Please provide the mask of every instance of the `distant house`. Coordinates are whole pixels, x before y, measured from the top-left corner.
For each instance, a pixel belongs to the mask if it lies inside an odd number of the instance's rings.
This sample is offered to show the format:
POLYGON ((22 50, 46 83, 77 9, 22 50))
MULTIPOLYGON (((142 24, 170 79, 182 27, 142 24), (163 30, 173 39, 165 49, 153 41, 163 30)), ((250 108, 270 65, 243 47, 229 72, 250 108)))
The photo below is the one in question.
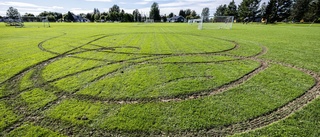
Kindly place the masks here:
POLYGON ((81 17, 83 16, 77 15, 73 15, 74 21, 75 22, 89 22, 89 20, 88 19, 81 17))
POLYGON ((168 22, 185 22, 185 18, 181 16, 175 16, 173 17, 168 19, 168 22))

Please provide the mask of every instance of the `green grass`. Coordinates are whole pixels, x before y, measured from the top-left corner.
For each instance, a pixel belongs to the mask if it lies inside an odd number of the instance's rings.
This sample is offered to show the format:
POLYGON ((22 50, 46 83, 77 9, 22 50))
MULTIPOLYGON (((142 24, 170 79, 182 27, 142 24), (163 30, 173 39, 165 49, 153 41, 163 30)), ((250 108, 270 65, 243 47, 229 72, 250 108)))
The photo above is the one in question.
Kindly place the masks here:
POLYGON ((24 90, 25 89, 33 86, 34 84, 32 80, 32 78, 34 71, 29 71, 31 72, 26 73, 21 80, 20 85, 20 90, 24 90))
POLYGON ((116 70, 120 67, 121 67, 125 66, 121 64, 114 64, 112 65, 102 66, 86 72, 81 73, 68 77, 62 79, 54 82, 51 85, 58 87, 63 90, 69 92, 74 92, 77 90, 79 90, 85 88, 87 84, 88 84, 92 81, 98 77, 102 76, 116 70))
POLYGON ((95 66, 101 65, 103 64, 97 61, 85 61, 80 59, 68 58, 63 58, 65 59, 61 59, 47 66, 46 67, 43 71, 43 75, 44 79, 48 81, 62 77, 76 72, 80 70, 82 70, 94 67, 95 66))
POLYGON ((137 99, 138 98, 149 98, 169 96, 177 96, 181 94, 185 94, 202 91, 202 90, 213 89, 238 78, 258 67, 258 63, 250 61, 239 61, 235 62, 230 62, 218 64, 181 64, 176 65, 172 64, 158 65, 144 65, 134 66, 122 71, 125 73, 119 73, 106 78, 95 83, 80 91, 79 94, 84 94, 114 99, 131 98, 137 99))
POLYGON ((55 108, 50 110, 46 113, 47 115, 48 116, 55 119, 60 119, 64 121, 69 121, 75 124, 88 124, 93 122, 94 121, 99 122, 98 119, 94 119, 94 117, 96 117, 99 115, 103 115, 104 110, 101 108, 107 106, 100 104, 102 103, 90 103, 72 99, 73 100, 68 100, 61 102, 61 104, 56 107, 55 108))
POLYGON ((284 103, 300 95, 308 88, 309 84, 313 80, 298 72, 285 70, 290 74, 298 76, 297 78, 305 79, 304 85, 300 85, 294 86, 295 80, 289 81, 284 81, 285 77, 281 72, 276 70, 278 68, 274 67, 273 68, 252 79, 247 84, 240 87, 216 96, 209 97, 188 101, 184 101, 180 103, 153 103, 133 105, 126 105, 122 107, 120 112, 113 117, 105 119, 107 120, 102 126, 109 128, 119 128, 124 130, 128 129, 135 130, 155 130, 159 129, 166 130, 187 130, 206 128, 213 126, 225 125, 243 120, 265 113, 269 110, 280 106, 284 103), (253 90, 253 88, 259 89, 259 87, 264 87, 264 91, 253 90), (273 85, 271 81, 275 80, 276 78, 278 85, 273 85), (259 83, 262 78, 266 83, 259 83), (270 76, 270 74, 278 74, 275 76, 270 76))
POLYGON ((24 124, 18 128, 14 130, 7 135, 9 137, 18 137, 16 136, 23 137, 55 137, 64 137, 64 136, 60 134, 55 132, 48 129, 43 128, 39 126, 34 126, 33 124, 27 123, 25 124, 24 124))
MULTIPOLYGON (((268 113, 284 105, 300 96, 312 87, 315 81, 310 75, 292 68, 274 63, 245 82, 219 94, 186 100, 177 101, 179 98, 187 98, 191 93, 206 92, 240 78, 259 67, 260 63, 251 58, 239 60, 238 56, 248 57, 256 55, 262 51, 262 45, 267 48, 266 54, 255 58, 289 64, 312 71, 320 75, 320 25, 288 24, 269 25, 253 24, 234 24, 233 29, 229 30, 218 29, 214 30, 198 30, 195 25, 168 23, 142 24, 132 23, 107 24, 91 23, 52 23, 52 28, 43 28, 41 23, 26 23, 26 28, 16 28, 1 26, 0 46, 0 134, 6 136, 57 136, 61 134, 67 134, 63 130, 49 131, 61 127, 73 127, 96 130, 106 136, 113 133, 145 133, 150 136, 154 133, 168 132, 175 133, 204 130, 245 121, 268 113), (23 123, 17 122, 22 125, 8 133, 6 129, 10 128, 20 118, 29 114, 49 120, 54 120, 53 124, 27 119, 23 123), (159 98, 176 98, 177 100, 169 102, 161 102, 159 98), (124 101, 139 100, 130 105, 124 101), (38 47, 40 42, 45 51, 38 47), (235 48, 236 42, 240 47, 235 48), (53 102, 59 97, 58 102, 53 102), (27 105, 21 107, 16 105, 27 105)), ((236 136, 317 136, 319 125, 318 110, 320 102, 318 98, 299 111, 282 120, 262 128, 244 133, 236 136)))
POLYGON ((47 116, 76 124, 86 124, 91 126, 109 129, 118 129, 128 131, 149 131, 154 132, 160 130, 168 131, 201 129, 216 126, 226 125, 242 121, 261 115, 282 105, 300 95, 311 86, 313 79, 298 71, 274 65, 269 69, 257 76, 249 80, 247 84, 238 87, 222 94, 188 101, 164 103, 154 103, 123 105, 112 105, 108 104, 92 103, 74 100, 69 100, 62 103, 47 112, 47 116), (88 118, 87 122, 77 118, 84 116, 88 118), (287 78, 293 76, 297 77, 288 81, 287 78), (299 85, 294 84, 299 81, 299 85))
POLYGON ((1 100, 0 105, 0 130, 2 130, 7 126, 8 126, 18 120, 19 116, 18 116, 15 114, 14 113, 11 109, 10 111, 10 108, 6 107, 6 103, 5 105, 1 100))
POLYGON ((32 110, 38 109, 45 106, 48 103, 56 99, 57 97, 52 93, 45 91, 44 91, 40 89, 33 89, 33 90, 25 92, 22 93, 21 96, 24 101, 28 104, 28 108, 30 108, 32 110))
POLYGON ((235 58, 225 56, 209 55, 200 56, 198 55, 186 55, 182 56, 176 56, 168 57, 160 59, 158 59, 150 62, 168 63, 179 62, 205 62, 203 63, 210 62, 214 62, 223 61, 234 60, 235 58))
POLYGON ((320 133, 319 129, 320 127, 320 117, 319 119, 320 111, 319 109, 320 105, 320 100, 318 98, 303 109, 302 110, 298 112, 279 122, 273 124, 264 128, 263 128, 253 131, 246 133, 234 135, 237 136, 311 136, 315 137, 319 135, 320 133))
POLYGON ((1 86, 0 89, 0 97, 2 97, 4 93, 3 93, 5 90, 5 86, 1 86))

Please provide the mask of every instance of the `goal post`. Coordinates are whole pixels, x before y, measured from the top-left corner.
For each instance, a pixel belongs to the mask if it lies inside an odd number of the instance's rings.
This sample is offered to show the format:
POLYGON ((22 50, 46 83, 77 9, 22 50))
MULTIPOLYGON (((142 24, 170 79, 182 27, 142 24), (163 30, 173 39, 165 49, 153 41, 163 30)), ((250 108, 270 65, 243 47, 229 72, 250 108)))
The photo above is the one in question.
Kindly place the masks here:
POLYGON ((202 22, 202 19, 189 19, 188 22, 189 26, 190 25, 202 22))
POLYGON ((202 16, 201 19, 202 19, 198 26, 198 29, 202 30, 205 29, 232 29, 233 24, 234 20, 234 16, 202 16))
POLYGON ((42 21, 44 27, 50 27, 50 23, 47 16, 42 16, 44 17, 40 17, 40 18, 42 21))
POLYGON ((147 19, 146 18, 145 23, 154 23, 154 19, 147 19))

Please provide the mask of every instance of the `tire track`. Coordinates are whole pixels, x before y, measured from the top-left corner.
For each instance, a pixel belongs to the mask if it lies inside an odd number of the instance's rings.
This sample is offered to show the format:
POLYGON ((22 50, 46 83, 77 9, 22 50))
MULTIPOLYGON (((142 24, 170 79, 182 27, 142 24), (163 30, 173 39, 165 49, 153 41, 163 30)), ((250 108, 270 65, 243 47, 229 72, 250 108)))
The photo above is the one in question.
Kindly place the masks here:
MULTIPOLYGON (((43 47, 44 43, 50 40, 64 36, 65 34, 47 39, 39 43, 38 46, 42 51, 51 53, 57 56, 48 59, 26 68, 4 82, 0 83, 0 86, 7 84, 10 86, 17 85, 21 77, 31 70, 38 69, 39 73, 39 79, 36 79, 37 86, 18 91, 0 98, 0 100, 7 99, 14 101, 21 92, 24 92, 37 87, 41 87, 45 90, 55 89, 60 91, 56 95, 58 98, 48 103, 43 107, 35 111, 24 113, 26 106, 16 107, 15 112, 23 115, 24 116, 14 123, 6 127, 4 131, 1 132, 5 134, 20 126, 25 122, 33 122, 37 125, 43 126, 56 131, 58 130, 56 125, 61 125, 68 128, 57 131, 72 136, 81 131, 82 135, 96 136, 117 135, 130 135, 137 136, 141 135, 152 136, 195 136, 199 135, 216 136, 225 136, 243 132, 263 127, 283 119, 307 105, 311 101, 320 96, 320 76, 315 72, 289 64, 257 58, 269 52, 267 48, 261 45, 260 46, 262 51, 249 57, 226 54, 224 53, 240 48, 239 44, 233 41, 222 39, 221 40, 232 42, 236 45, 233 48, 215 52, 194 53, 164 54, 131 53, 123 52, 116 52, 115 50, 107 51, 108 53, 121 54, 146 55, 148 56, 126 60, 117 61, 110 63, 123 63, 138 59, 145 59, 145 60, 133 63, 100 76, 89 82, 89 84, 98 81, 125 69, 142 64, 162 64, 160 63, 149 62, 151 61, 166 57, 190 55, 213 55, 228 56, 236 58, 235 60, 230 60, 210 62, 172 62, 172 64, 220 63, 224 62, 242 60, 252 60, 260 63, 260 66, 239 78, 228 83, 211 90, 200 91, 196 93, 179 95, 174 97, 162 97, 143 99, 124 99, 120 100, 112 99, 107 99, 93 96, 76 94, 80 89, 73 92, 69 93, 50 85, 50 83, 69 77, 97 68, 97 66, 76 72, 47 82, 41 75, 41 70, 47 65, 57 60, 75 55, 79 53, 86 52, 93 49, 83 49, 84 45, 89 45, 98 40, 108 37, 108 35, 101 35, 97 38, 84 44, 74 48, 61 54, 48 50, 43 47), (107 131, 103 129, 97 129, 84 126, 76 126, 60 121, 53 121, 43 115, 42 112, 58 104, 63 100, 73 98, 81 100, 86 100, 94 102, 100 102, 120 104, 130 104, 156 102, 177 102, 210 96, 222 93, 240 85, 243 84, 251 78, 260 73, 269 67, 269 64, 276 64, 298 70, 314 78, 315 84, 310 89, 300 96, 285 104, 284 105, 259 116, 241 122, 228 125, 222 125, 218 127, 214 127, 197 131, 176 131, 168 133, 164 132, 124 131, 107 131), (79 49, 85 50, 82 52, 71 53, 79 49)), ((104 53, 104 46, 95 45, 93 46, 101 47, 92 51, 99 50, 104 53)), ((132 47, 126 46, 129 48, 135 48, 137 47, 132 47)), ((87 60, 87 58, 83 58, 82 59, 87 60)))

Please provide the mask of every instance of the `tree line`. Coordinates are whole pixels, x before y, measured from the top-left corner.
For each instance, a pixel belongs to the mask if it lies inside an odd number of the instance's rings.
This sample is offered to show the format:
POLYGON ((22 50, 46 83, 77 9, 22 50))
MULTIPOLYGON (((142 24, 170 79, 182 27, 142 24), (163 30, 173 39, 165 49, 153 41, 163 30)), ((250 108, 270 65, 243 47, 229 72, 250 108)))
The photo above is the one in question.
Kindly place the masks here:
MULTIPOLYGON (((243 21, 243 19, 247 18, 251 21, 259 21, 262 19, 266 19, 270 23, 278 22, 283 21, 301 21, 301 20, 309 22, 320 22, 320 0, 271 0, 267 3, 265 2, 261 4, 261 0, 244 0, 238 5, 235 4, 234 0, 232 0, 228 5, 226 4, 220 5, 216 10, 214 16, 234 16, 237 21, 243 21)), ((16 8, 10 7, 7 12, 7 17, 14 19, 19 18, 25 22, 42 21, 44 16, 50 22, 62 21, 67 22, 77 21, 80 22, 84 21, 97 22, 113 21, 126 22, 142 22, 148 19, 154 19, 155 22, 166 22, 168 17, 169 18, 176 16, 172 11, 169 15, 160 15, 160 9, 158 3, 154 2, 151 6, 148 16, 137 9, 134 10, 132 14, 131 13, 127 13, 117 5, 113 5, 107 12, 101 12, 96 8, 90 13, 83 13, 76 15, 69 11, 64 14, 56 12, 45 11, 36 16, 30 13, 25 13, 22 17, 16 8)), ((187 9, 185 10, 181 9, 178 15, 183 17, 188 20, 191 19, 198 19, 202 16, 206 17, 210 15, 209 11, 209 7, 204 7, 201 14, 197 14, 195 10, 187 9)), ((0 19, 2 18, 0 15, 0 19)))
POLYGON ((237 6, 233 0, 228 4, 220 5, 217 9, 214 15, 217 16, 234 16, 237 20, 241 21, 247 17, 252 21, 261 21, 258 19, 266 19, 269 23, 280 22, 297 21, 320 22, 320 0, 269 0, 269 3, 263 2, 261 5, 261 0, 244 0, 237 6))
MULTIPOLYGON (((117 5, 116 4, 111 7, 108 12, 100 12, 98 8, 94 8, 93 12, 89 13, 82 13, 78 15, 76 15, 70 11, 64 14, 56 12, 46 11, 42 12, 38 15, 36 15, 29 13, 25 13, 25 14, 21 16, 17 9, 10 7, 7 11, 7 17, 5 18, 9 18, 15 20, 16 20, 20 19, 25 22, 38 22, 43 20, 44 18, 46 21, 53 22, 71 22, 75 21, 80 22, 88 22, 86 21, 95 22, 115 21, 122 22, 141 22, 146 20, 147 19, 153 19, 156 21, 166 20, 166 17, 162 16, 160 16, 160 11, 158 3, 154 2, 151 6, 150 12, 148 17, 147 15, 140 13, 139 9, 135 9, 132 14, 128 13, 127 13, 117 5)), ((0 19, 3 18, 0 15, 0 19)))

